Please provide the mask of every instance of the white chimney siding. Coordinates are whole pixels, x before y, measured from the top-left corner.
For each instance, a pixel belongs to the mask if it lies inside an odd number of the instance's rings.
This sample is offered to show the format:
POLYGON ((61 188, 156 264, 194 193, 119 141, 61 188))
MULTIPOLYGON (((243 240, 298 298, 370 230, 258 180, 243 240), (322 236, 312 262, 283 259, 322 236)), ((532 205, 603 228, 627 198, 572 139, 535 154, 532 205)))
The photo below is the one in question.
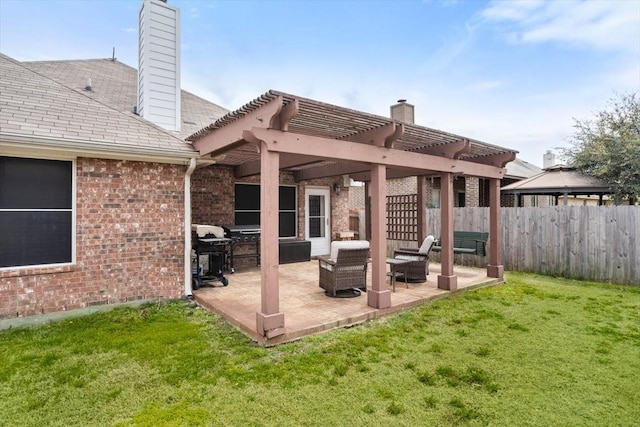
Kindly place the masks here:
POLYGON ((159 0, 144 0, 141 7, 139 17, 139 55, 138 78, 138 114, 145 119, 169 131, 179 132, 181 125, 180 48, 180 13, 179 9, 159 0))
POLYGON ((555 155, 551 150, 547 150, 545 154, 543 156, 543 169, 546 169, 551 167, 555 165, 556 163, 555 155))

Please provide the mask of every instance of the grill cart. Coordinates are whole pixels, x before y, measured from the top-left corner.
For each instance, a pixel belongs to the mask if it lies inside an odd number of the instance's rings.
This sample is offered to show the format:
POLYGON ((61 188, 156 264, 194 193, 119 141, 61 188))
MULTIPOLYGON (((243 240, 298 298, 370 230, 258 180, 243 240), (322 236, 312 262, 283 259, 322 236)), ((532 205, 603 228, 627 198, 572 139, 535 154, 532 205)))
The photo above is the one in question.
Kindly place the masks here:
POLYGON ((193 270, 193 289, 195 290, 208 284, 215 282, 221 282, 224 287, 229 283, 223 272, 226 264, 226 259, 230 251, 232 240, 226 237, 225 229, 217 226, 201 225, 192 225, 192 248, 195 252, 195 266, 193 270), (206 274, 200 266, 200 261, 202 256, 208 256, 208 265, 206 274))

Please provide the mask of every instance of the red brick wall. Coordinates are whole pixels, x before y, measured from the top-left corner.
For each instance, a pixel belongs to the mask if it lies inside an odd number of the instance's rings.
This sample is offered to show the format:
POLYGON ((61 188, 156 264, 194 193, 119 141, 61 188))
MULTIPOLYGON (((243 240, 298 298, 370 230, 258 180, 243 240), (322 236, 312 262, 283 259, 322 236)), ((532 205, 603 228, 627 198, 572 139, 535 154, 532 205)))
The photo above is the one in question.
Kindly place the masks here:
POLYGON ((386 181, 387 189, 387 196, 397 195, 401 195, 414 194, 417 192, 417 177, 411 176, 412 177, 389 179, 386 181))
POLYGON ((232 167, 219 166, 218 165, 195 169, 191 177, 192 217, 192 223, 197 224, 225 225, 234 223, 235 183, 234 171, 232 167))
MULTIPOLYGON (((235 183, 260 183, 260 175, 243 178, 235 178, 232 167, 214 165, 204 168, 197 168, 192 175, 192 219, 193 223, 212 224, 234 224, 235 183)), ((292 172, 280 172, 280 185, 296 185, 298 198, 298 238, 305 238, 305 191, 307 186, 327 187, 331 189, 330 194, 332 216, 331 221, 332 239, 338 232, 349 230, 349 188, 343 188, 339 196, 332 191, 334 182, 341 182, 342 178, 328 178, 299 182, 295 182, 292 172)), ((244 265, 240 261, 240 266, 244 265)))
POLYGON ((184 182, 185 166, 136 162, 79 158, 77 162, 76 253, 76 265, 65 267, 20 269, 0 271, 0 318, 32 315, 146 298, 178 298, 183 294, 184 220, 184 182))

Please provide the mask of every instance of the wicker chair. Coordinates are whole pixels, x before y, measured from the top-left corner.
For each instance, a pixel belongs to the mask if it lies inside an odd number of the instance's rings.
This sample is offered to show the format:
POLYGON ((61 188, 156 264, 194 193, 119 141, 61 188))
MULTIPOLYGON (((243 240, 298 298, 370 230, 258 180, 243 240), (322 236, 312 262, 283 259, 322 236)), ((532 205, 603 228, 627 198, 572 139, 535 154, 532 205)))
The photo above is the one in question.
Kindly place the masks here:
POLYGON ((435 240, 432 235, 426 237, 420 248, 401 248, 394 251, 394 258, 399 259, 409 260, 408 264, 403 264, 402 272, 403 274, 395 279, 399 281, 410 282, 425 282, 428 274, 429 258, 429 254, 433 245, 435 240))
POLYGON ((362 291, 366 291, 366 284, 367 266, 369 254, 369 241, 348 241, 346 242, 332 242, 331 254, 329 257, 323 256, 318 257, 319 263, 319 285, 325 292, 328 296, 337 296, 338 291, 349 290, 353 290, 358 294, 362 291))

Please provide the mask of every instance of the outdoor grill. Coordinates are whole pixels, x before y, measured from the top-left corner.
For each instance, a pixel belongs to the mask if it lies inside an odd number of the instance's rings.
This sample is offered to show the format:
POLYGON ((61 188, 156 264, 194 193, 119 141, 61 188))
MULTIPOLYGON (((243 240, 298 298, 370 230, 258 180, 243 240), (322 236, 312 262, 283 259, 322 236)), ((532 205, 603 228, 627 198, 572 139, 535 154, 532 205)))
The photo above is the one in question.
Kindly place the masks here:
POLYGON ((224 271, 227 261, 227 255, 231 254, 232 239, 228 238, 228 234, 224 227, 205 225, 192 225, 192 248, 195 252, 194 260, 195 264, 192 275, 193 277, 193 289, 197 289, 209 282, 214 281, 220 281, 224 286, 228 286, 228 281, 224 276, 224 271), (205 274, 200 266, 200 256, 208 256, 208 268, 205 274))
POLYGON ((260 225, 228 225, 226 226, 221 226, 224 228, 226 235, 231 241, 229 268, 231 272, 234 272, 234 258, 256 258, 256 266, 260 266, 260 238, 261 232, 260 225), (234 254, 239 245, 246 245, 250 247, 249 252, 238 254, 234 254))

